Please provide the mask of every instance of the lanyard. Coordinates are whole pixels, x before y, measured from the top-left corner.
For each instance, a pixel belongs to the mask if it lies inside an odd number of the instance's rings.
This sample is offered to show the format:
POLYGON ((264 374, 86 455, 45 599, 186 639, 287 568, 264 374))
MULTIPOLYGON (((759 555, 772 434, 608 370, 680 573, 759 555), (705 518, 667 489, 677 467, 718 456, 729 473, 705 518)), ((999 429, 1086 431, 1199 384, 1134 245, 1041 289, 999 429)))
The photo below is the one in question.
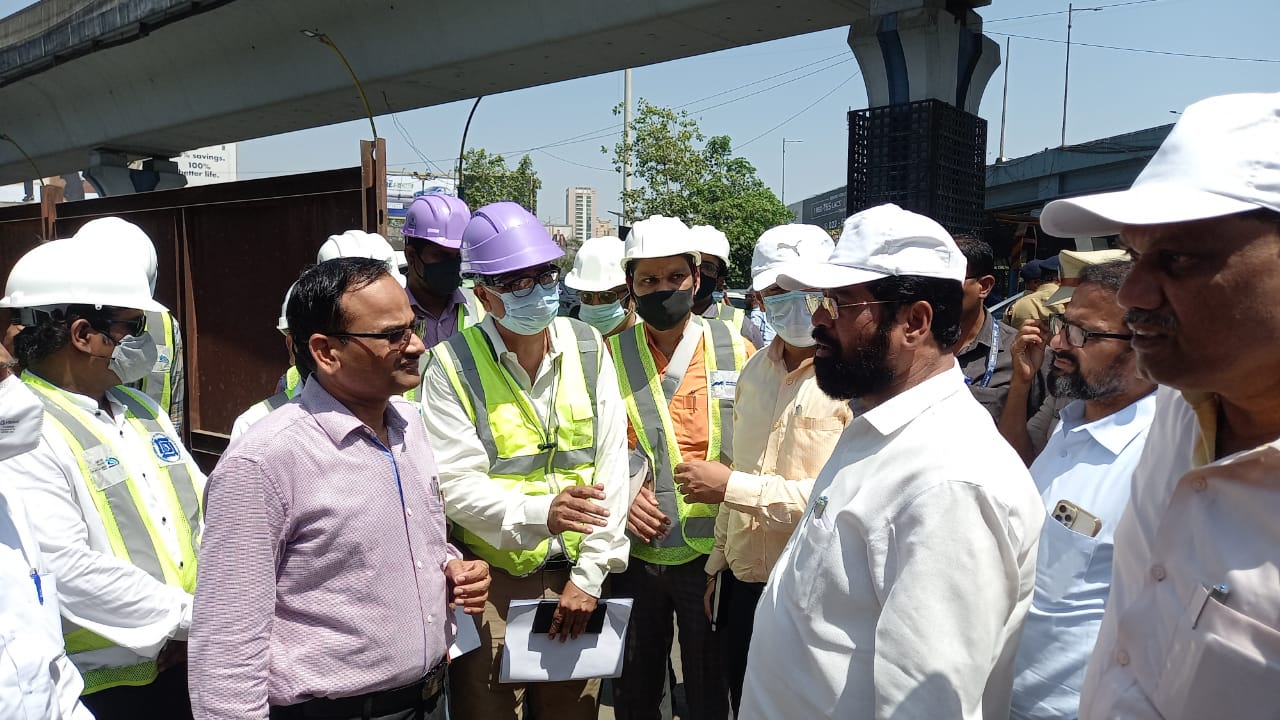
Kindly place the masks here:
MULTIPOLYGON (((984 388, 988 387, 993 375, 996 366, 999 350, 1000 328, 1000 322, 992 317, 993 326, 985 370, 985 371, 978 385, 984 388)), ((966 378, 966 384, 973 385, 973 378, 966 378)))

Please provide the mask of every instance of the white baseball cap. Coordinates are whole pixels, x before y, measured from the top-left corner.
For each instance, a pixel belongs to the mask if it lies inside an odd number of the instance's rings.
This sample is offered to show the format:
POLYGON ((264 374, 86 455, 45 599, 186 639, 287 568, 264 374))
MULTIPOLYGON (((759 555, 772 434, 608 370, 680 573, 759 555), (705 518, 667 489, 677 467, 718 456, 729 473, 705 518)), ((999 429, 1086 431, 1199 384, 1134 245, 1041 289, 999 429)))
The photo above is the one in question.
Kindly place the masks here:
POLYGON ((1265 208, 1280 212, 1280 92, 1215 96, 1190 105, 1129 190, 1053 201, 1046 206, 1040 218, 1043 230, 1060 237, 1101 236, 1119 233, 1122 226, 1163 224, 1214 218, 1265 208))
POLYGON ((751 263, 752 287, 759 292, 777 283, 778 276, 785 266, 798 262, 824 262, 831 256, 834 244, 828 233, 817 226, 804 224, 789 224, 778 226, 765 231, 758 240, 755 246, 751 263))
POLYGON ((778 283, 786 289, 795 290, 807 288, 830 289, 865 283, 886 277, 906 275, 955 280, 962 283, 966 277, 967 261, 948 232, 934 220, 891 204, 884 204, 856 213, 845 220, 843 232, 827 262, 791 264, 779 274, 778 283))

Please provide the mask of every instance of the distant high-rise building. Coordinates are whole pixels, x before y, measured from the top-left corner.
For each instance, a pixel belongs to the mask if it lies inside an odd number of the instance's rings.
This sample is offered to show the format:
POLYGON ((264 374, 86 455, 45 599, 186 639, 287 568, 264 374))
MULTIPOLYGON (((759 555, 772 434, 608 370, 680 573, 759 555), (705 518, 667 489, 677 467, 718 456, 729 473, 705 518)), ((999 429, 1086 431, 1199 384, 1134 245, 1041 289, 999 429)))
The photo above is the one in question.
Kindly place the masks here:
POLYGON ((612 223, 606 220, 597 219, 592 222, 592 231, 590 237, 599 237, 616 236, 616 231, 612 223))
POLYGON ((566 224, 573 228, 573 238, 580 242, 591 237, 593 229, 592 224, 595 219, 596 201, 596 192, 594 188, 576 187, 569 187, 567 191, 566 208, 566 224))

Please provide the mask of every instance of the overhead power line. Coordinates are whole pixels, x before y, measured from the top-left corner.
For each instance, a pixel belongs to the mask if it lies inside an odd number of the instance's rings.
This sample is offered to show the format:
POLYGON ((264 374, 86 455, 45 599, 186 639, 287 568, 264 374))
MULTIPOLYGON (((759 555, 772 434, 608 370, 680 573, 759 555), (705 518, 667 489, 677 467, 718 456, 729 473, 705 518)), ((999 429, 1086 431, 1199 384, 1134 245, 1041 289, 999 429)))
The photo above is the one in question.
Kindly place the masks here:
POLYGON ((743 148, 768 135, 776 131, 828 98, 859 75, 860 71, 850 76, 814 101, 802 109, 776 125, 762 133, 734 147, 733 152, 738 152, 743 148))
MULTIPOLYGON (((991 19, 984 19, 983 24, 995 23, 1062 15, 1068 14, 1069 10, 1060 10, 1056 11, 1050 11, 1026 15, 991 19)), ((1075 9, 1070 12, 1076 12, 1108 9, 1156 2, 1159 0, 1129 0, 1131 1, 1075 9)))
MULTIPOLYGON (((1120 51, 1180 57, 1247 62, 1268 63, 1280 63, 1280 59, 1214 55, 1117 46, 1093 43, 1081 42, 1072 40, 1071 45, 1120 51)), ((1065 44, 1065 40, 991 31, 986 31, 989 34, 1036 41, 1065 44)))

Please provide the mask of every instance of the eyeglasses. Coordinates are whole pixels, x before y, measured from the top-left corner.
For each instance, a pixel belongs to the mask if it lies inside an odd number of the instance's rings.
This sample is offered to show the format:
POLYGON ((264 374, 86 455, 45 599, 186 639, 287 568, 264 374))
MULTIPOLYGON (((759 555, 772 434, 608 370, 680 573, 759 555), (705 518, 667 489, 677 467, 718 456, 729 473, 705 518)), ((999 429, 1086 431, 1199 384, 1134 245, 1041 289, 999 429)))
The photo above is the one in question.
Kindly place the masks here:
MULTIPOLYGON (((106 318, 102 318, 101 323, 102 327, 95 327, 95 329, 110 337, 110 327, 116 325, 121 325, 125 327, 126 331, 126 335, 137 337, 141 335, 146 331, 147 325, 147 319, 145 315, 141 315, 135 318, 124 320, 106 318)), ((91 326, 95 325, 91 321, 91 326)), ((111 338, 113 342, 115 338, 111 338)))
POLYGON ((618 301, 627 297, 627 293, 611 290, 604 291, 578 291, 579 300, 584 304, 591 305, 598 305, 609 304, 618 301))
POLYGON ((897 301, 866 301, 840 304, 836 302, 835 298, 829 296, 817 294, 806 296, 806 305, 811 315, 815 314, 820 309, 825 309, 833 321, 839 317, 839 308, 889 303, 897 301))
POLYGON ((560 270, 554 267, 534 276, 524 276, 503 282, 497 281, 488 284, 499 293, 509 293, 517 297, 526 297, 532 292, 536 283, 544 289, 550 289, 558 283, 560 275, 560 270))
POLYGON ((358 338, 379 339, 384 340, 399 351, 403 351, 408 345, 414 335, 414 330, 413 326, 409 326, 378 333, 325 332, 321 334, 342 339, 358 338))
POLYGON ((1129 340, 1133 337, 1133 333, 1110 333, 1089 331, 1079 326, 1066 321, 1063 315, 1055 314, 1050 317, 1050 331, 1052 336, 1057 336, 1066 331, 1065 337, 1070 346, 1078 348, 1085 346, 1089 339, 1096 338, 1106 339, 1129 340))

